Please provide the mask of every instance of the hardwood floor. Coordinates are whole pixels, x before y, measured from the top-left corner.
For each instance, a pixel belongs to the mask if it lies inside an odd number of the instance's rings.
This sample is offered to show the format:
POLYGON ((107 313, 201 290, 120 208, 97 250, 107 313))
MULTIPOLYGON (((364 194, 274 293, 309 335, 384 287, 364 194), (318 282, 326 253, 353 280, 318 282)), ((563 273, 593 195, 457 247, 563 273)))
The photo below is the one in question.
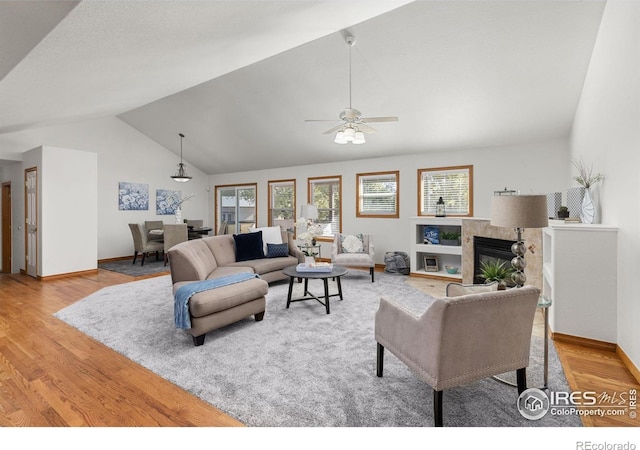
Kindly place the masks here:
MULTIPOLYGON (((103 287, 142 279, 102 270, 93 273, 41 282, 24 275, 0 275, 0 427, 191 427, 235 427, 244 425, 214 407, 179 388, 57 319, 52 314, 103 287)), ((571 344, 555 344, 572 390, 619 392, 640 387, 615 353, 595 350, 571 344)), ((582 418, 585 426, 639 426, 638 420, 625 417, 582 418)), ((437 295, 445 289, 436 282, 418 282, 424 289, 437 295)))

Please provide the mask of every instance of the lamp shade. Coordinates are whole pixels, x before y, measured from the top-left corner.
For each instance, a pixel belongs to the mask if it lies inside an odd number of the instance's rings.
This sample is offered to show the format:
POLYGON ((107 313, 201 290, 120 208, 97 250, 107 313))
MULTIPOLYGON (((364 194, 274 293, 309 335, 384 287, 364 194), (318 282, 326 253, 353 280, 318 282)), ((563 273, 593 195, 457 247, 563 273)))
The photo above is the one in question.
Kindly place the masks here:
POLYGON ((522 228, 542 228, 548 226, 547 205, 547 200, 546 195, 501 195, 492 197, 490 225, 499 227, 522 228))
POLYGON ((316 206, 317 205, 308 204, 306 204, 301 206, 301 217, 312 220, 312 221, 317 219, 318 217, 318 210, 316 206))

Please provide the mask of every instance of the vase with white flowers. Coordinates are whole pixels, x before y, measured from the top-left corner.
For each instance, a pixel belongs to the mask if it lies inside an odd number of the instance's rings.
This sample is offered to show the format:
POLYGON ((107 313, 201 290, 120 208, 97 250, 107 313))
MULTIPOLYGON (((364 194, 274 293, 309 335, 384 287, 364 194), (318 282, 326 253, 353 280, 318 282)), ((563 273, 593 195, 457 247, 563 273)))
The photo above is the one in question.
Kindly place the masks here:
POLYGON ((179 198, 176 193, 172 198, 174 207, 175 215, 175 220, 177 224, 183 223, 183 222, 181 214, 181 205, 186 201, 196 196, 193 193, 189 194, 184 197, 180 198, 179 198))
POLYGON ((303 247, 303 253, 307 256, 314 256, 312 252, 316 237, 322 235, 323 229, 321 225, 314 222, 312 220, 301 217, 295 224, 298 239, 303 242, 302 249, 303 247))
POLYGON ((581 205, 580 218, 583 223, 596 223, 595 219, 597 212, 596 202, 592 191, 591 190, 592 186, 605 179, 601 173, 593 173, 593 166, 587 166, 584 162, 582 158, 577 161, 573 161, 573 164, 578 173, 573 179, 586 189, 581 205))

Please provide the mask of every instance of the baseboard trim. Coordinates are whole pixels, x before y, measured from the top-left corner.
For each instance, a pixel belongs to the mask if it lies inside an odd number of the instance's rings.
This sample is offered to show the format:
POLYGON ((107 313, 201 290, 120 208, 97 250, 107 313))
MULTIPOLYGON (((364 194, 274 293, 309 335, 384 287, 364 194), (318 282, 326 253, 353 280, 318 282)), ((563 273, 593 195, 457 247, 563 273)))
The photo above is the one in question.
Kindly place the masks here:
POLYGON ((61 274, 52 275, 48 276, 39 276, 36 278, 40 281, 51 281, 63 278, 73 277, 77 276, 88 275, 93 275, 98 273, 98 269, 89 269, 91 270, 80 271, 61 274))
POLYGON ((98 260, 98 264, 100 264, 110 262, 119 261, 128 259, 132 259, 132 257, 130 256, 121 256, 123 257, 118 257, 103 259, 98 260))
POLYGON ((554 341, 569 343, 602 350, 607 351, 616 352, 618 347, 617 344, 593 339, 559 333, 555 332, 550 332, 551 336, 554 341))
POLYGON ((638 383, 640 383, 640 370, 636 367, 628 356, 618 345, 616 349, 616 354, 619 356, 623 363, 627 368, 638 383))

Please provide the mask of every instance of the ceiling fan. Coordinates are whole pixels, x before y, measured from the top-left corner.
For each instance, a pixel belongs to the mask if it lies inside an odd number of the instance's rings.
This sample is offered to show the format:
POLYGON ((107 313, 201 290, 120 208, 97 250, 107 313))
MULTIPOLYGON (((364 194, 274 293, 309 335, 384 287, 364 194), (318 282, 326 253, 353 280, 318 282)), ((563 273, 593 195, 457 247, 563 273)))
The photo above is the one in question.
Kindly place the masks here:
POLYGON ((396 116, 377 117, 363 117, 360 111, 351 107, 351 88, 352 84, 351 69, 351 56, 352 48, 355 44, 355 39, 351 34, 346 34, 345 40, 349 47, 349 106, 340 113, 338 120, 309 119, 304 122, 334 122, 339 121, 341 123, 326 131, 322 134, 329 134, 337 132, 334 142, 341 144, 351 143, 356 144, 360 144, 365 143, 364 133, 375 133, 377 129, 365 124, 376 122, 394 122, 399 120, 396 116))

